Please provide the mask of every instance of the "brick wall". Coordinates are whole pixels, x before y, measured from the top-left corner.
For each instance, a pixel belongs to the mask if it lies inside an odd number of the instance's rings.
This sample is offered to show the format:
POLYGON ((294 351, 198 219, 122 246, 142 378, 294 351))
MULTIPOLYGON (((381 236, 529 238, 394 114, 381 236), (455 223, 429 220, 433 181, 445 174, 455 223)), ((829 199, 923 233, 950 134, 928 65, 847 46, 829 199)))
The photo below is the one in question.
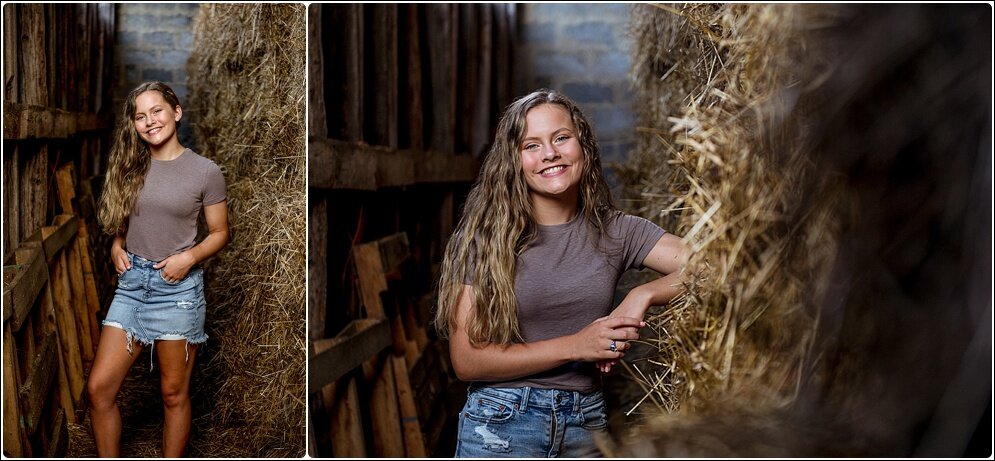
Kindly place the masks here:
MULTIPOLYGON (((143 82, 153 80, 163 81, 172 87, 185 109, 187 105, 187 61, 193 49, 193 21, 198 9, 198 4, 162 3, 122 3, 117 6, 117 40, 115 51, 114 107, 118 111, 130 90, 143 82)), ((193 141, 191 125, 196 119, 196 114, 185 111, 179 131, 180 143, 197 151, 193 141)))
MULTIPOLYGON (((515 83, 516 95, 523 95, 534 89, 545 87, 561 91, 576 101, 591 121, 602 149, 603 164, 608 171, 612 162, 623 163, 634 143, 634 115, 632 111, 633 99, 628 76, 631 60, 629 54, 631 40, 627 36, 630 6, 623 4, 525 4, 520 6, 519 27, 520 41, 516 71, 520 76, 515 83)), ((614 182, 609 172, 609 183, 614 182)))

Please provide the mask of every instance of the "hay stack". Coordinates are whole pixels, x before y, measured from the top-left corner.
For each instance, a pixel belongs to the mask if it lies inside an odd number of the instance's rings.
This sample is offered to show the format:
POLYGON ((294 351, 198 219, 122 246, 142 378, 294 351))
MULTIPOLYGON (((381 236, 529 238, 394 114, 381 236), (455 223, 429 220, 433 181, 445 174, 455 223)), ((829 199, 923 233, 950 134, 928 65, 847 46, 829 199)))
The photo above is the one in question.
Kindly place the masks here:
POLYGON ((206 456, 250 457, 269 456, 296 457, 304 455, 305 407, 306 165, 305 89, 306 49, 305 5, 293 4, 202 4, 195 23, 195 48, 189 64, 190 105, 201 121, 193 128, 203 155, 220 164, 226 176, 232 241, 209 266, 207 280, 209 344, 201 392, 210 389, 213 408, 206 414, 195 413, 195 425, 202 431, 190 441, 206 456))
POLYGON ((961 456, 984 408, 991 405, 991 322, 990 269, 983 262, 990 239, 991 175, 990 140, 983 146, 991 109, 969 101, 990 101, 990 13, 938 7, 877 7, 751 4, 737 5, 638 6, 633 13, 634 71, 645 137, 623 175, 635 211, 686 237, 696 252, 689 263, 689 294, 647 319, 655 331, 644 357, 627 364, 636 382, 629 400, 648 422, 613 454, 644 456, 961 456))

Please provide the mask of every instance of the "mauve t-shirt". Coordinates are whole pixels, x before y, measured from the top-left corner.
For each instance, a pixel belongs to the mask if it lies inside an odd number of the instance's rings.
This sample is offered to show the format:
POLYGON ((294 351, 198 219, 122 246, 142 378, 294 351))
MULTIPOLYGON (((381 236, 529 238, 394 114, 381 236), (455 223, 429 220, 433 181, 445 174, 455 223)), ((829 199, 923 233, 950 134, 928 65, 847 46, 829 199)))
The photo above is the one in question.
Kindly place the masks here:
POLYGON ((129 218, 126 239, 126 247, 128 251, 149 260, 158 261, 193 247, 197 233, 197 219, 202 208, 226 200, 226 189, 224 177, 219 167, 212 161, 186 149, 177 158, 167 161, 153 159, 134 208, 129 218))
MULTIPOLYGON (((607 236, 598 244, 596 229, 580 214, 565 224, 539 227, 536 241, 517 258, 515 292, 517 298, 519 327, 526 343, 561 337, 578 332, 598 318, 608 315, 614 307, 613 303, 616 286, 622 273, 631 268, 642 268, 646 256, 665 233, 659 226, 641 217, 618 213, 607 222, 607 236)), ((594 362, 573 362, 544 372, 510 381, 479 383, 491 387, 534 387, 589 392, 601 388, 601 379, 594 362)))

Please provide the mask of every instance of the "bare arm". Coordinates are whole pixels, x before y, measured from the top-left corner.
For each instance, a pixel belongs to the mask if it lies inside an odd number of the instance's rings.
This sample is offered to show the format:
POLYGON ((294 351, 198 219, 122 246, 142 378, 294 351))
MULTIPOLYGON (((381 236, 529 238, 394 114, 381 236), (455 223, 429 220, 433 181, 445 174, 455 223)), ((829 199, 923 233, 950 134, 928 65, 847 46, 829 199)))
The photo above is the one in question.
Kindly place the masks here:
POLYGON ((683 290, 682 283, 682 270, 690 256, 690 251, 680 238, 669 233, 662 236, 643 261, 643 265, 666 275, 657 279, 633 288, 609 317, 624 316, 642 319, 650 305, 660 305, 668 302, 683 290))
POLYGON ((208 234, 200 243, 189 249, 180 253, 170 256, 156 264, 153 268, 162 269, 162 276, 168 281, 173 282, 182 280, 193 266, 211 257, 223 248, 229 242, 229 231, 226 200, 215 204, 204 207, 205 220, 208 228, 208 234))
MULTIPOLYGON (((661 237, 644 259, 643 265, 666 275, 633 288, 608 317, 622 316, 642 319, 650 306, 667 303, 683 290, 682 283, 683 269, 690 255, 690 251, 680 238, 668 233, 661 237)), ((603 372, 607 373, 618 360, 598 361, 598 368, 603 372)))
POLYGON ((124 234, 116 234, 114 237, 111 249, 111 257, 116 271, 119 276, 129 269, 130 269, 130 261, 124 248, 126 240, 124 234))
POLYGON ((622 317, 599 319, 577 333, 538 342, 501 345, 493 344, 477 347, 471 345, 465 327, 467 320, 471 313, 474 291, 472 285, 464 285, 457 308, 457 319, 456 326, 450 337, 450 353, 457 376, 464 381, 497 381, 519 378, 548 370, 573 361, 593 361, 618 359, 624 355, 623 350, 628 348, 626 341, 638 338, 637 330, 641 323, 638 319, 622 317), (608 349, 611 340, 618 340, 619 351, 613 352, 608 349))

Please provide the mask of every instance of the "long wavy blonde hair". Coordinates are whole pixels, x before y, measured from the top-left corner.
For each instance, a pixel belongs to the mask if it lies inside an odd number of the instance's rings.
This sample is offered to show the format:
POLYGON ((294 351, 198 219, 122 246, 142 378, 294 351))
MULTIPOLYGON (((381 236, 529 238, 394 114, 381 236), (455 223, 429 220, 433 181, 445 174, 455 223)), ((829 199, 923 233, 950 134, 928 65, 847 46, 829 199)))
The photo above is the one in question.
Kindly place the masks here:
POLYGON ((473 346, 523 342, 519 326, 514 285, 517 258, 536 238, 537 227, 533 214, 533 206, 522 168, 520 147, 526 132, 526 116, 529 110, 542 104, 555 104, 565 109, 570 116, 583 151, 584 164, 579 186, 579 207, 587 221, 597 229, 599 238, 604 236, 606 223, 615 209, 602 171, 599 146, 589 123, 577 105, 563 94, 544 88, 519 99, 508 106, 499 122, 494 142, 484 160, 480 173, 467 198, 460 221, 447 245, 442 263, 435 323, 439 335, 446 338, 455 330, 457 305, 466 278, 473 280, 475 295, 471 315, 464 326, 473 346))
POLYGON ((140 138, 135 126, 134 117, 137 96, 147 91, 158 91, 173 109, 180 105, 177 96, 169 86, 161 82, 154 81, 141 84, 128 94, 118 121, 113 144, 110 152, 108 169, 98 211, 98 219, 105 233, 114 235, 124 233, 128 218, 132 212, 139 192, 144 184, 145 178, 151 164, 151 157, 148 145, 140 138))

